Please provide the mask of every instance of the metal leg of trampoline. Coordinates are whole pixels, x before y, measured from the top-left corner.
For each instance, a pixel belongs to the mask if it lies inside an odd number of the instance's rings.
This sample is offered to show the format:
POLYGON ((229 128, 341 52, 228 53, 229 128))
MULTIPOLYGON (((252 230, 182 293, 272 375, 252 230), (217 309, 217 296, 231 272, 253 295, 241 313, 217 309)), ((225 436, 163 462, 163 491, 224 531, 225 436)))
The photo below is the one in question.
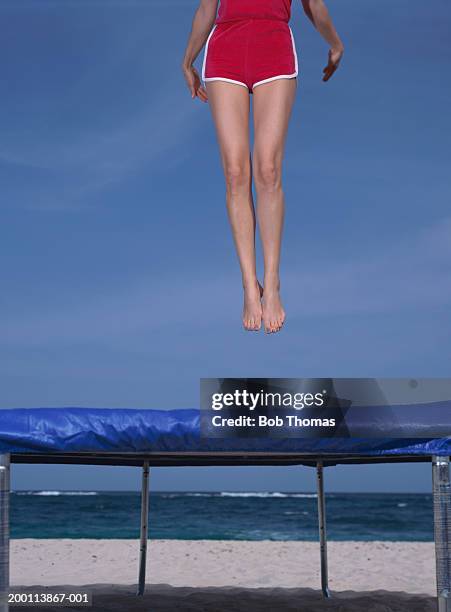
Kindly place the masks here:
POLYGON ((323 473, 323 464, 320 460, 317 464, 317 486, 318 508, 319 533, 320 543, 321 573, 321 587, 324 598, 330 598, 331 596, 328 585, 328 571, 327 548, 326 516, 323 473))
POLYGON ((436 558, 436 566, 437 586, 438 608, 438 612, 451 612, 451 489, 450 484, 449 457, 432 456, 433 498, 434 520, 434 531, 436 558))
POLYGON ((144 596, 146 577, 147 545, 148 537, 149 498, 149 478, 150 472, 149 463, 145 462, 143 465, 142 480, 141 514, 140 541, 140 551, 139 568, 138 587, 137 596, 144 596))
POLYGON ((0 612, 8 612, 9 566, 9 504, 10 482, 10 458, 9 454, 0 454, 0 612))

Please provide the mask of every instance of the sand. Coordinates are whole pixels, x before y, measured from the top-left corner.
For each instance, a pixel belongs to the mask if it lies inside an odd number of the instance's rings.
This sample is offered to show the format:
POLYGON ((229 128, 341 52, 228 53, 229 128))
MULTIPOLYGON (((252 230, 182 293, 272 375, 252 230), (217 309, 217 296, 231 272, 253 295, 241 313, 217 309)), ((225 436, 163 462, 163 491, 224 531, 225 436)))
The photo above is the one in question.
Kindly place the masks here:
POLYGON ((11 584, 15 587, 48 586, 85 587, 93 591, 93 603, 92 612, 105 612, 122 610, 154 612, 174 610, 194 612, 236 611, 257 612, 290 610, 316 612, 322 610, 334 610, 338 612, 404 612, 436 611, 434 549, 433 543, 369 542, 329 542, 329 564, 331 600, 324 600, 320 594, 319 555, 318 544, 311 542, 255 542, 158 540, 149 542, 146 596, 142 598, 135 598, 139 549, 139 542, 134 540, 44 540, 22 539, 11 542, 11 584))

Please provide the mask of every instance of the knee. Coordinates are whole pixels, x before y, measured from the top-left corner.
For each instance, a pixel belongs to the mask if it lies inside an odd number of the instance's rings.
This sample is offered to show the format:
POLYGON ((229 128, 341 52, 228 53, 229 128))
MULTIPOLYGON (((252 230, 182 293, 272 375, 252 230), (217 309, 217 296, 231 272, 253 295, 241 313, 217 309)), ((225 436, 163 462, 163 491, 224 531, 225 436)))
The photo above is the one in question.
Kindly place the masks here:
POLYGON ((233 194, 241 191, 249 189, 250 175, 250 171, 249 164, 239 163, 226 163, 224 169, 226 185, 228 192, 233 194))
POLYGON ((281 184, 281 170, 279 164, 271 160, 267 160, 263 161, 259 161, 254 164, 254 178, 257 188, 268 191, 274 191, 280 188, 281 184))

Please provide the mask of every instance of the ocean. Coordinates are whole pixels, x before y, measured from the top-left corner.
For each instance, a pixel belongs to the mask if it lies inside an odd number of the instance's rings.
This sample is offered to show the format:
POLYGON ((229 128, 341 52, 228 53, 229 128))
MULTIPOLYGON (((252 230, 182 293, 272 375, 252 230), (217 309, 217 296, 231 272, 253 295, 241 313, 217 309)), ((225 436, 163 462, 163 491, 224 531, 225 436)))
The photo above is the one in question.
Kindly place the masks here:
MULTIPOLYGON (((250 493, 168 492, 152 492, 150 498, 150 538, 163 539, 280 540, 317 540, 317 497, 314 493, 254 492, 250 493)), ((140 510, 140 494, 136 492, 104 492, 18 491, 11 494, 11 538, 139 538, 140 510)), ((427 494, 354 494, 333 493, 326 495, 328 539, 332 540, 433 541, 432 496, 427 494)))

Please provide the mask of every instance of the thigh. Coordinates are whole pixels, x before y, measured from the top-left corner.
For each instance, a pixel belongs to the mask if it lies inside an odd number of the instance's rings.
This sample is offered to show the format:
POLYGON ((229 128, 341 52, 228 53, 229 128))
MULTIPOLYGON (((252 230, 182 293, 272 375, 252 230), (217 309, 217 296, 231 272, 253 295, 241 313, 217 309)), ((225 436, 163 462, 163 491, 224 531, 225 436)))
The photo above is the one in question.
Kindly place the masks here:
POLYGON ((214 81, 206 83, 209 103, 216 129, 222 161, 224 165, 240 163, 249 163, 250 148, 249 141, 249 121, 250 97, 248 89, 240 85, 219 81, 214 81))
POLYGON ((254 161, 260 161, 264 160, 272 163, 281 164, 287 131, 292 108, 296 92, 296 79, 279 79, 255 87, 253 94, 254 138, 254 161))

